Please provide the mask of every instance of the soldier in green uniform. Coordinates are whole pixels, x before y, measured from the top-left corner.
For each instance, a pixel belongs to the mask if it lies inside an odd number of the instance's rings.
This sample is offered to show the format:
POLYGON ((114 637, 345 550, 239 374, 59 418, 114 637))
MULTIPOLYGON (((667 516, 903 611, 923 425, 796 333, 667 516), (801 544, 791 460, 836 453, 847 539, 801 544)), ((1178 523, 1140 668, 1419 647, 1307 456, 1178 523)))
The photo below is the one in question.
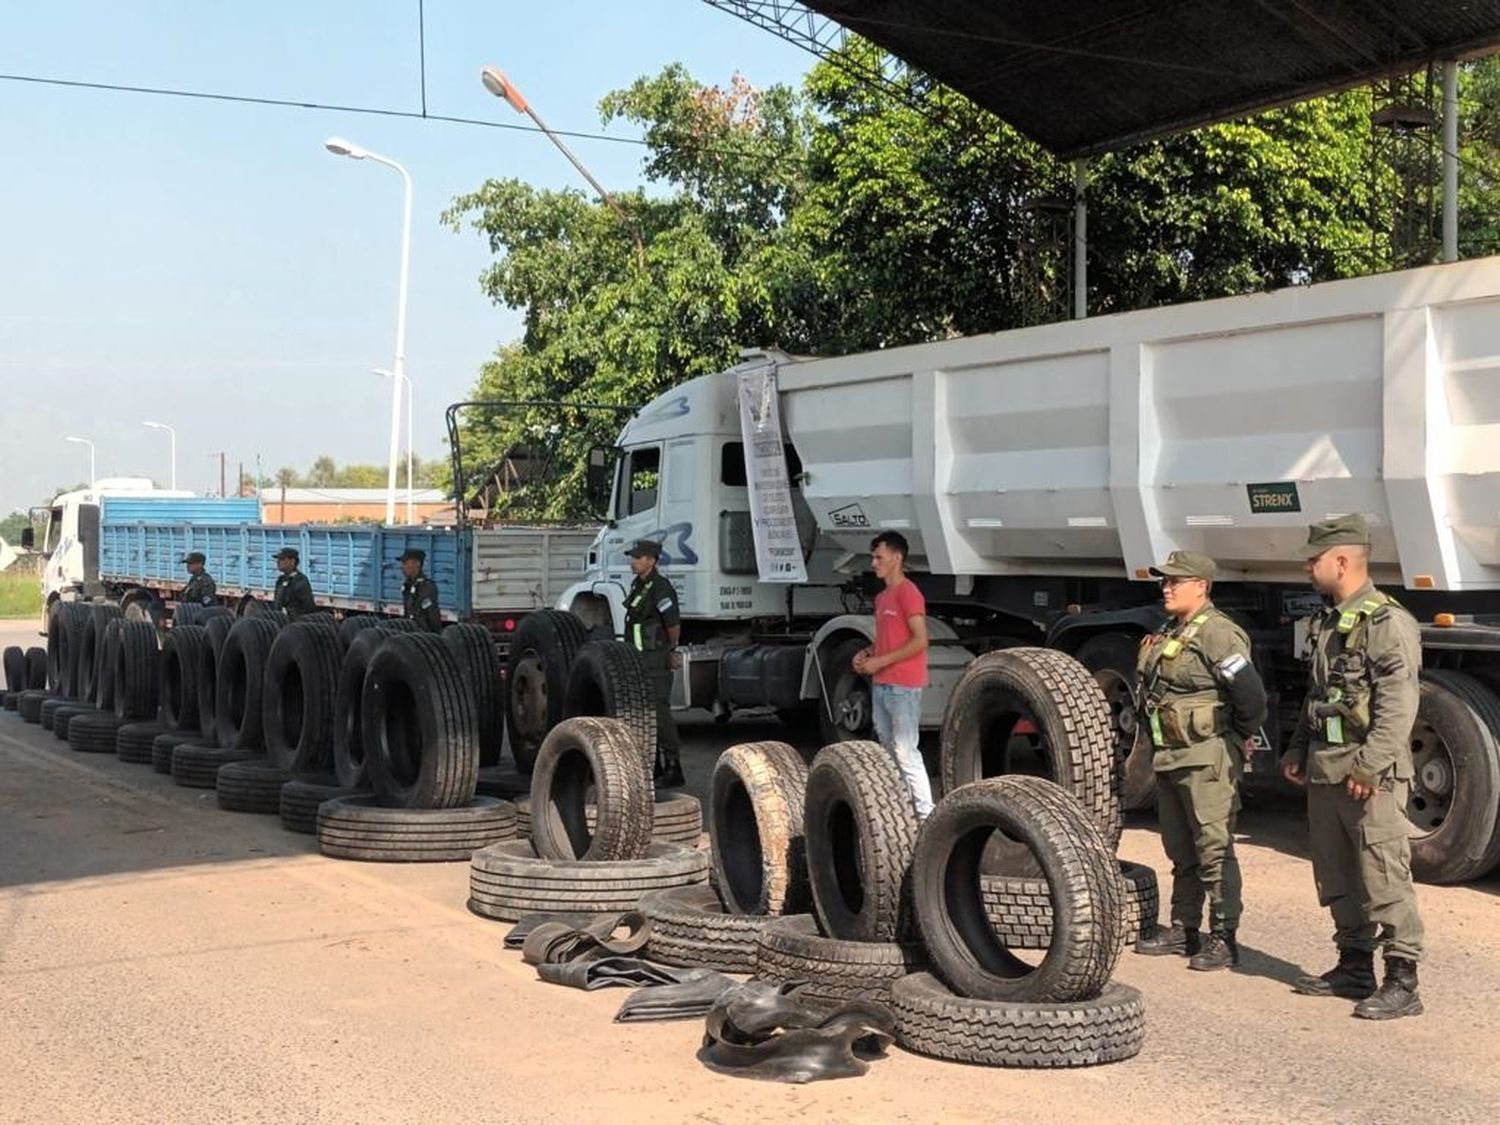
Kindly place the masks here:
POLYGON ((289 622, 315 611, 316 606, 310 581, 299 569, 300 553, 296 548, 283 547, 276 556, 276 565, 280 573, 275 584, 273 605, 274 609, 284 614, 289 622))
POLYGON ((216 584, 214 579, 205 569, 206 556, 200 552, 190 552, 182 559, 191 577, 179 596, 179 603, 212 606, 216 600, 216 584))
POLYGON ((442 626, 437 586, 433 580, 424 574, 425 552, 416 548, 410 548, 399 557, 405 579, 402 589, 404 616, 416 622, 423 631, 434 633, 439 632, 442 626))
POLYGON ((1144 639, 1138 660, 1139 681, 1143 686, 1141 731, 1153 741, 1159 820, 1164 848, 1172 863, 1171 925, 1137 941, 1136 951, 1148 955, 1187 955, 1194 971, 1222 970, 1239 963, 1236 929, 1242 913, 1241 876, 1233 844, 1234 823, 1239 807, 1239 778, 1267 710, 1265 689, 1251 659, 1249 640, 1243 630, 1208 600, 1217 564, 1205 555, 1179 550, 1150 572, 1161 579, 1168 624, 1144 639), (1206 898, 1211 932, 1206 940, 1199 939, 1206 898))
POLYGON ((1339 962, 1323 975, 1300 977, 1293 986, 1298 993, 1357 999, 1354 1015, 1368 1019, 1389 1019, 1422 1013, 1416 966, 1423 953, 1423 931, 1411 877, 1406 802, 1413 769, 1409 742, 1419 707, 1420 633, 1413 616, 1373 586, 1368 571, 1370 537, 1366 521, 1356 513, 1312 524, 1304 552, 1310 582, 1333 604, 1310 621, 1310 676, 1302 717, 1281 762, 1285 778, 1307 788, 1310 851, 1320 904, 1331 909, 1339 962), (1376 990, 1373 951, 1384 948, 1386 977, 1376 990))
POLYGON ((652 680, 656 704, 657 738, 655 776, 658 788, 671 788, 683 785, 685 781, 680 765, 678 732, 670 709, 670 697, 674 670, 680 666, 680 656, 676 650, 680 636, 680 617, 677 593, 671 583, 658 569, 661 543, 640 539, 628 550, 635 579, 625 600, 625 637, 640 653, 652 680))

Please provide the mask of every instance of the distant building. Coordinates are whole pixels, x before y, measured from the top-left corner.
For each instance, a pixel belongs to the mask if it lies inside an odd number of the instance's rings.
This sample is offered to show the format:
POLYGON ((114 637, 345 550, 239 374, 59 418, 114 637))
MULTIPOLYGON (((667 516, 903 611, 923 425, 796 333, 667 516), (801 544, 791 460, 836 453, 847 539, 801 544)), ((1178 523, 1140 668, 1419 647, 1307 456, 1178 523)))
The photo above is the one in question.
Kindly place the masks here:
MULTIPOLYGON (((385 488, 286 488, 271 486, 261 492, 262 520, 272 524, 327 524, 345 522, 384 522, 387 493, 385 488)), ((416 489, 413 494, 413 518, 417 523, 452 522, 453 506, 441 489, 416 489)), ((397 488, 396 518, 398 523, 405 522, 407 494, 405 488, 397 488)))

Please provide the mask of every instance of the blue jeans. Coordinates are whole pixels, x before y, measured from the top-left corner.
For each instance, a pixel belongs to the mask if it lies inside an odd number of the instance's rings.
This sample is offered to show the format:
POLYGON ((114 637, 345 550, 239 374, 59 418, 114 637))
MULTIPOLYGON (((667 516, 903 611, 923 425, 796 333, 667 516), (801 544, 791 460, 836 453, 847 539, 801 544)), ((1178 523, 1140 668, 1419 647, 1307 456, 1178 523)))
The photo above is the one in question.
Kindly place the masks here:
POLYGON ((933 806, 930 784, 919 745, 919 731, 922 689, 878 683, 872 686, 872 717, 877 739, 881 745, 891 752, 906 778, 913 797, 917 815, 923 819, 932 812, 933 806))

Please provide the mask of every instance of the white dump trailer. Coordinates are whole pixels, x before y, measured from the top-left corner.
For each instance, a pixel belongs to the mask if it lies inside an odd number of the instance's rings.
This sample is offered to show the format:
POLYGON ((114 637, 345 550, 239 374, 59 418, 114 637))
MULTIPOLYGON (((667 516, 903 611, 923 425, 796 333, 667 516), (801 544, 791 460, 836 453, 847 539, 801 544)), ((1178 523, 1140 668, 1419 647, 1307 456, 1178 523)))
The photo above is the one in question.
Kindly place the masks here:
MULTIPOLYGON (((1372 523, 1374 576, 1422 620, 1429 676, 1414 746, 1419 771, 1410 808, 1429 878, 1475 867, 1470 856, 1491 847, 1500 813, 1500 286, 1500 259, 1483 260, 836 358, 800 361, 776 352, 749 353, 740 367, 682 385, 642 410, 620 433, 612 475, 595 477, 611 519, 589 552, 585 576, 559 602, 597 630, 621 633, 630 541, 647 537, 664 542, 663 567, 683 597, 685 656, 675 699, 681 707, 773 708, 790 719, 817 711, 827 740, 868 731, 868 691, 848 661, 873 636, 872 583, 862 574, 873 533, 898 528, 913 544, 912 567, 928 601, 934 641, 923 726, 940 726, 950 688, 972 656, 997 647, 1041 643, 1073 653, 1094 672, 1112 706, 1130 805, 1150 797, 1150 775, 1131 768, 1133 664, 1139 637, 1162 619, 1148 567, 1178 548, 1209 553, 1222 567, 1214 599, 1249 629, 1273 700, 1268 749, 1278 749, 1296 719, 1306 670, 1299 660, 1305 618, 1319 606, 1300 569, 1307 524, 1336 513, 1363 512, 1372 523), (791 508, 805 582, 767 567, 767 506, 791 508), (752 496, 748 484, 775 433, 766 427, 767 404, 780 428, 790 488, 752 496)), ((1256 770, 1274 772, 1274 753, 1255 754, 1256 770)), ((1011 738, 1029 730, 1023 714, 1004 733, 1011 738)))

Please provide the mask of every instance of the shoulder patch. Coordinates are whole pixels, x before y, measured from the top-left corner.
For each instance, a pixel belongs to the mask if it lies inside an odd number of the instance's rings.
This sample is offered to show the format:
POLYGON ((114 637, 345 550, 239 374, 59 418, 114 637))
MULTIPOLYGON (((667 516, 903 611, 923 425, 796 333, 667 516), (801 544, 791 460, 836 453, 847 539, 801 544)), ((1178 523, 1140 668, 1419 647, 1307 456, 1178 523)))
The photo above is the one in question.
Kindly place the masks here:
POLYGON ((669 596, 660 600, 657 604, 657 608, 659 612, 665 612, 672 608, 675 604, 675 599, 669 596))

